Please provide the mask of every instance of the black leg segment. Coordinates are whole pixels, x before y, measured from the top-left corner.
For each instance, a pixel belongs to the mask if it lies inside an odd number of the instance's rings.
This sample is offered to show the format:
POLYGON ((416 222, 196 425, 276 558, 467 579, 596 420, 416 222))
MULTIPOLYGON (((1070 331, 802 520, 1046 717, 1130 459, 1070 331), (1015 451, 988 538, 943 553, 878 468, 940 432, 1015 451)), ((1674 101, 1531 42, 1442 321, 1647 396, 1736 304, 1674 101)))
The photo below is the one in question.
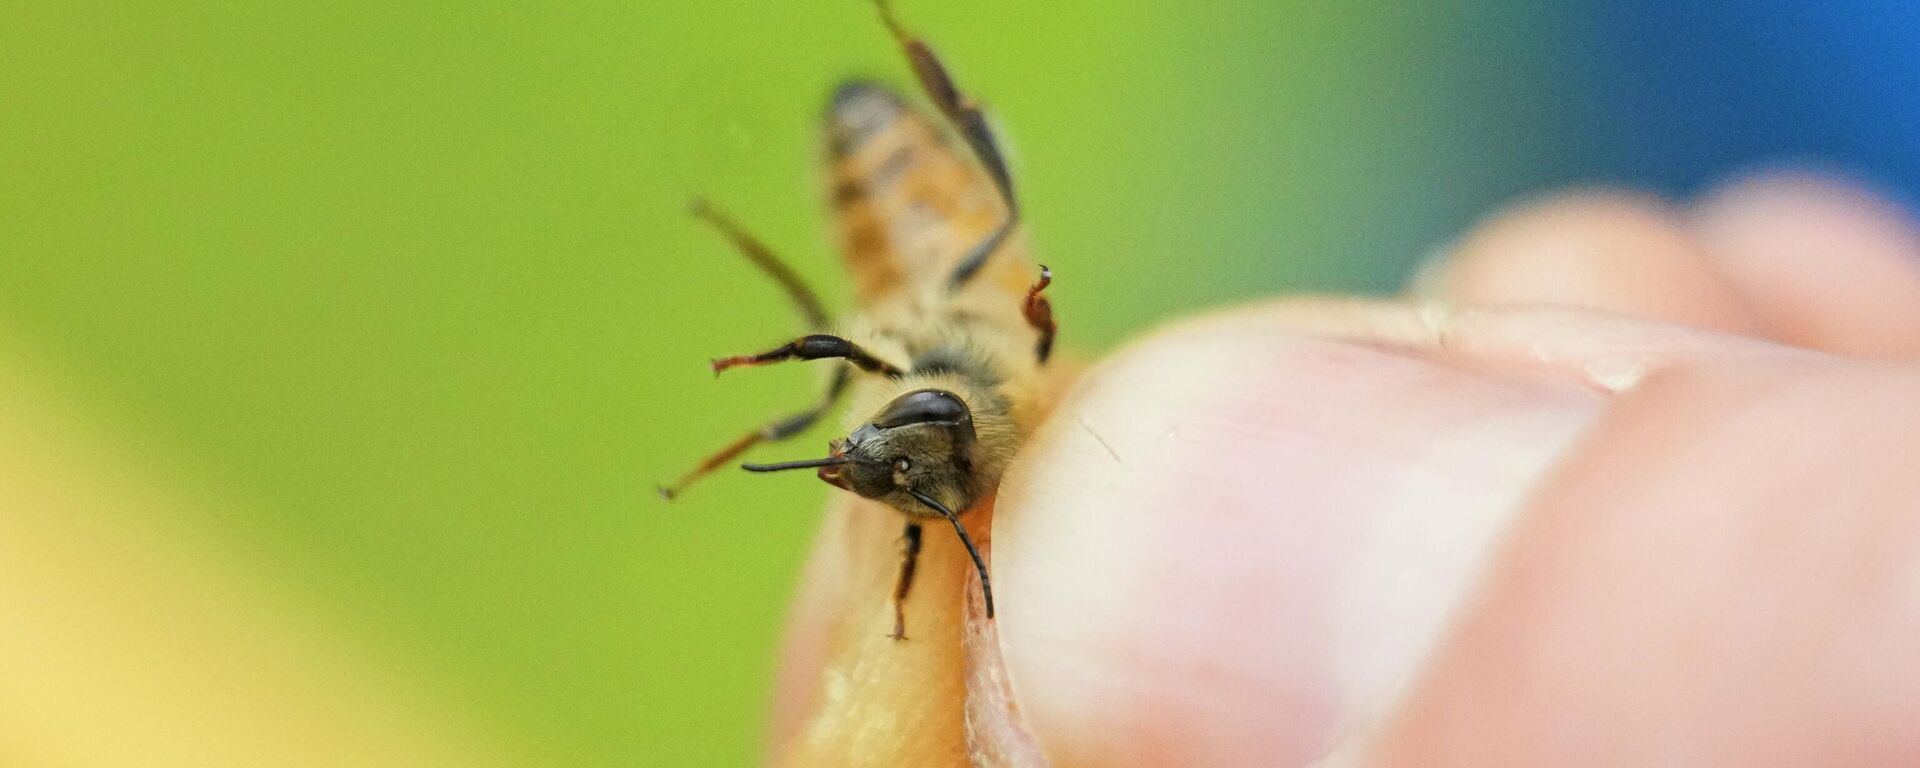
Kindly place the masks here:
POLYGON ((948 70, 927 43, 907 30, 894 14, 888 0, 874 0, 884 23, 899 43, 923 90, 960 134, 991 178, 1006 208, 1006 217, 983 241, 975 245, 957 264, 949 280, 950 290, 957 290, 965 286, 1010 235, 1019 220, 1019 210, 1009 168, 987 121, 976 103, 961 91, 948 70))
POLYGON ((716 375, 728 368, 765 365, 790 360, 844 359, 864 371, 895 377, 903 375, 899 369, 873 356, 864 349, 841 337, 824 334, 816 334, 802 337, 764 353, 716 359, 711 364, 716 375))
POLYGON ((915 574, 917 561, 922 545, 923 531, 918 523, 909 522, 906 526, 902 539, 902 558, 892 597, 892 605, 894 612, 894 628, 890 636, 896 640, 906 640, 904 624, 904 601, 910 592, 915 574))

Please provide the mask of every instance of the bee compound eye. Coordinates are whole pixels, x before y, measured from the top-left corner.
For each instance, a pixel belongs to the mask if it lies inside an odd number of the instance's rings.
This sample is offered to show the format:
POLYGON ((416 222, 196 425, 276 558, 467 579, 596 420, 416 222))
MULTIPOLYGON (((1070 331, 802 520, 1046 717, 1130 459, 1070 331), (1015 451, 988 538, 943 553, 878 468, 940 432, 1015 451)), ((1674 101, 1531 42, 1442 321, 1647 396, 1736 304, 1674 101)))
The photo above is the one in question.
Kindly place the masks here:
POLYGON ((887 429, 914 424, 936 423, 953 424, 970 423, 970 412, 966 404, 955 395, 943 390, 925 389, 907 393, 893 400, 873 422, 876 427, 887 429))

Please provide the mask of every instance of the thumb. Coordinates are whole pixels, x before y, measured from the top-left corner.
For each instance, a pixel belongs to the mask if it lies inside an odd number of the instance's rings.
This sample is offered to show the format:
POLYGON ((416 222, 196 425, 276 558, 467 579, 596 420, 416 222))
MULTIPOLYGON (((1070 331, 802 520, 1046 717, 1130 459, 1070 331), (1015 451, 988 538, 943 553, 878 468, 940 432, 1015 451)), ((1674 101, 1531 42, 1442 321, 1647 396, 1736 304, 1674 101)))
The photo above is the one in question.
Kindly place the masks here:
POLYGON ((1294 304, 1235 312, 1182 326, 1135 345, 1091 373, 1032 440, 1003 486, 995 534, 1004 655, 1023 708, 1058 766, 1300 764, 1322 755, 1342 725, 1377 718, 1436 636, 1492 540, 1531 484, 1604 406, 1605 395, 1575 380, 1509 366, 1488 368, 1421 352, 1286 332, 1282 327, 1321 324, 1364 333, 1369 311, 1414 326, 1408 311, 1294 304))

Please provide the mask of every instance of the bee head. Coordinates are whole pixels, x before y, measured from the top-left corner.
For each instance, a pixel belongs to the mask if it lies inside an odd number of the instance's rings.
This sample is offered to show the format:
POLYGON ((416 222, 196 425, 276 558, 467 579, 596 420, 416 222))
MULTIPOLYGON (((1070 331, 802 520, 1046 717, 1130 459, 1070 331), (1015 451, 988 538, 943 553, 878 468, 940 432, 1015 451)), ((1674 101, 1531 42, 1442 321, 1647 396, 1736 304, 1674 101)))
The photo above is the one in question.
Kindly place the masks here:
POLYGON ((973 493, 972 447, 976 438, 970 409, 957 395, 941 389, 923 389, 906 393, 889 402, 872 420, 831 444, 831 453, 827 459, 772 465, 746 465, 747 470, 760 471, 818 467, 818 476, 826 482, 868 498, 884 501, 905 511, 919 510, 915 495, 925 495, 961 510, 971 504, 973 493))
POLYGON ((970 410, 958 396, 944 390, 924 389, 903 394, 889 403, 879 414, 834 445, 834 454, 848 459, 844 465, 822 467, 818 476, 827 482, 869 498, 905 504, 913 490, 939 499, 953 499, 963 508, 970 499, 971 467, 969 455, 975 436, 970 410))

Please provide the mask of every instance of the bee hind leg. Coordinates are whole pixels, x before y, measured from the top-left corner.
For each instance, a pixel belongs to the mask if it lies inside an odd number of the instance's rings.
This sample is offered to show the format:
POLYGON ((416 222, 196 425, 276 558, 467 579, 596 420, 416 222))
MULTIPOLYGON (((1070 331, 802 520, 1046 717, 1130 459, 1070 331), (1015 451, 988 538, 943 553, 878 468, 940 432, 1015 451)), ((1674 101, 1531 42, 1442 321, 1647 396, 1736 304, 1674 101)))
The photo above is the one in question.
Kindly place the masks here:
POLYGON ((964 287, 1008 237, 1018 223, 1019 211, 1009 168, 1004 155, 983 113, 975 102, 961 91, 946 67, 928 44, 905 28, 893 12, 888 0, 874 0, 881 18, 898 42, 924 92, 960 134, 992 180, 1006 209, 1006 214, 998 226, 959 261, 949 279, 949 288, 955 290, 964 287))

